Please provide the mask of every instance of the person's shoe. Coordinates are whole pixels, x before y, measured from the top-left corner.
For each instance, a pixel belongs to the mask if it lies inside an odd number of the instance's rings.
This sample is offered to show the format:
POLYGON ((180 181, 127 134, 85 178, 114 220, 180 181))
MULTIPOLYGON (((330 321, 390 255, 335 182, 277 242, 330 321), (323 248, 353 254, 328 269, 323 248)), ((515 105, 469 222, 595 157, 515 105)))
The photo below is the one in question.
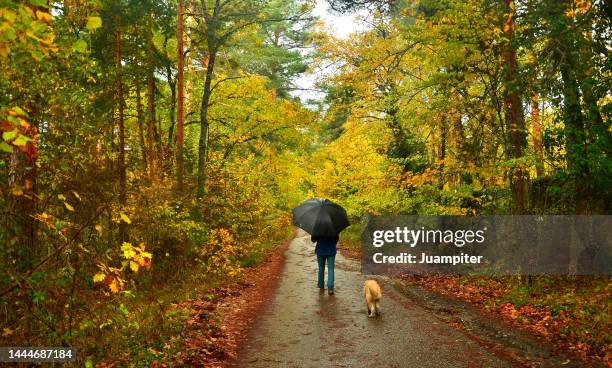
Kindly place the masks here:
POLYGON ((328 295, 334 295, 334 290, 333 289, 329 289, 328 291, 328 295))

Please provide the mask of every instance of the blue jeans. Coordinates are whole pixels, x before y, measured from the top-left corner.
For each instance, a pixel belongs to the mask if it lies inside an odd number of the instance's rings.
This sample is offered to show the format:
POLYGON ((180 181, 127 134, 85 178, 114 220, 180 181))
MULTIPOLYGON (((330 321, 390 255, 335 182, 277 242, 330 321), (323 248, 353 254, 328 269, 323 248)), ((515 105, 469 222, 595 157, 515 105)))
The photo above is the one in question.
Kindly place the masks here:
POLYGON ((335 254, 330 256, 317 256, 318 266, 318 287, 322 289, 324 286, 324 272, 326 260, 327 260, 328 273, 327 288, 332 291, 334 287, 334 270, 335 254))

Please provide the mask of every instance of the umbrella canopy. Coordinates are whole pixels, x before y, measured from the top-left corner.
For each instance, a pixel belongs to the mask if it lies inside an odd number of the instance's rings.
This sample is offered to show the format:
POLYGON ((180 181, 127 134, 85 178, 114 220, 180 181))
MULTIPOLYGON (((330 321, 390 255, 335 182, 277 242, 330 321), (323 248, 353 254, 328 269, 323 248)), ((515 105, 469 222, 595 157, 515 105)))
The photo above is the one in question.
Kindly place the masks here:
POLYGON ((298 227, 306 231, 313 236, 336 236, 344 229, 349 226, 349 224, 346 212, 341 206, 326 199, 311 199, 304 202, 292 210, 293 216, 293 224, 298 227))

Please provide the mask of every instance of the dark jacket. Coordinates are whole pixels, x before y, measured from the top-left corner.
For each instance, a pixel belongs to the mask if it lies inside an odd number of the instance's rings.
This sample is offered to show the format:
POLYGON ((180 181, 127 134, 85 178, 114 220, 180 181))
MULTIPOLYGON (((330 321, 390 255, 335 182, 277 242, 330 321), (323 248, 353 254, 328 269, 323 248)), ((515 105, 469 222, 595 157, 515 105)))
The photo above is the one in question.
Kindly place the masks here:
POLYGON ((318 257, 322 257, 336 255, 337 251, 336 247, 338 240, 339 242, 339 238, 337 235, 332 237, 311 237, 311 241, 316 243, 315 252, 318 257))

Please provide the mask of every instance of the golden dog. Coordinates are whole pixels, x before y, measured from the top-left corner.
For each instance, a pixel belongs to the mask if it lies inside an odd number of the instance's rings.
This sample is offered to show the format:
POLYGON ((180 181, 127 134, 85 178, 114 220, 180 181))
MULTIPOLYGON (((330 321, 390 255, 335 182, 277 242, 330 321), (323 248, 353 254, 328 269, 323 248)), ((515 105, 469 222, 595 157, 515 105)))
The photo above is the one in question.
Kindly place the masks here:
POLYGON ((364 284, 364 292, 367 305, 368 317, 372 317, 380 314, 380 303, 382 295, 380 285, 374 280, 366 280, 364 284))

